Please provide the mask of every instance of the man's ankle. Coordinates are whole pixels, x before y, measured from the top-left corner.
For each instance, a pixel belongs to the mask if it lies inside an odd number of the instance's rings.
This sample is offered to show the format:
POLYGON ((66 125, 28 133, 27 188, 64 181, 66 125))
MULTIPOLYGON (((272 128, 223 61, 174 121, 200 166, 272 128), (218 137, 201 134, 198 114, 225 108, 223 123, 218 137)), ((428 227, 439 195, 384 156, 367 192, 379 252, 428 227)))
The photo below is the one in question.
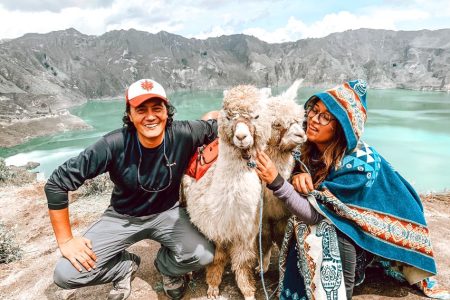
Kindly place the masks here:
POLYGON ((127 273, 126 273, 122 279, 113 282, 113 288, 110 292, 107 299, 110 300, 124 300, 128 298, 131 293, 131 281, 133 280, 136 273, 139 267, 140 263, 140 259, 137 255, 131 254, 131 258, 132 262, 127 273))
POLYGON ((189 276, 185 275, 176 276, 172 276, 166 275, 159 271, 158 265, 157 264, 155 260, 155 266, 159 273, 161 274, 162 278, 163 288, 165 293, 167 297, 173 300, 177 300, 182 299, 187 289, 189 280, 189 276))

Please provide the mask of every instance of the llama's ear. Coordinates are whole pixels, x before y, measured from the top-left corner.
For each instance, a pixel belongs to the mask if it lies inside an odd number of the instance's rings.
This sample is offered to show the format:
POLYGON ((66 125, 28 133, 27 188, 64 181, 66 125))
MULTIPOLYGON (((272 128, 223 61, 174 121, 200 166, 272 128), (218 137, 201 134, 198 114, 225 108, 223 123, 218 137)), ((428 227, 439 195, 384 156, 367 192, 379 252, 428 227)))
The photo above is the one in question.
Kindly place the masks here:
POLYGON ((269 98, 272 95, 271 88, 261 88, 260 90, 261 96, 265 98, 269 98))
POLYGON ((224 90, 223 93, 223 97, 226 98, 229 92, 229 90, 224 90))

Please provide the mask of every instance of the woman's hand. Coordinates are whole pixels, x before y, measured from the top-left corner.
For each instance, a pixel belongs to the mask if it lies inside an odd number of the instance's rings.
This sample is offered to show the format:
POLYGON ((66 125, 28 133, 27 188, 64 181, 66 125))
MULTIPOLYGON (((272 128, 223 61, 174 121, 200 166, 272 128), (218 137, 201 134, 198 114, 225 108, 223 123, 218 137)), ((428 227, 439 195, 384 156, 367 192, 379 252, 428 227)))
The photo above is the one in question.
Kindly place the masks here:
POLYGON ((264 182, 268 184, 272 183, 274 181, 278 174, 278 172, 274 164, 268 156, 262 151, 258 151, 256 159, 257 164, 256 171, 260 179, 264 182))
POLYGON ((308 173, 299 173, 301 174, 297 174, 292 177, 292 184, 294 187, 299 193, 307 195, 308 194, 315 189, 313 184, 311 175, 308 173))

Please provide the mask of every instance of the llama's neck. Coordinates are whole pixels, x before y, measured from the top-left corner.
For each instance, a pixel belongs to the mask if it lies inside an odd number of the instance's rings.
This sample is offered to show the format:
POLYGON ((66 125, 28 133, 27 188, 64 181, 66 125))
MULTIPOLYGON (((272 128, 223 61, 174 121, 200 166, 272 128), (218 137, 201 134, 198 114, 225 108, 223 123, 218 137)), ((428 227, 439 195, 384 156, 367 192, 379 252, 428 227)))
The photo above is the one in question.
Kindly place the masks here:
MULTIPOLYGON (((233 166, 245 168, 249 168, 247 165, 248 160, 244 158, 244 151, 238 148, 233 145, 231 145, 224 141, 220 140, 219 143, 219 152, 217 161, 218 165, 222 165, 222 161, 225 164, 233 164, 233 166)), ((251 160, 255 159, 256 150, 254 148, 250 148, 245 154, 249 155, 251 160)))
POLYGON ((225 143, 219 140, 219 154, 212 179, 210 183, 209 189, 215 191, 221 191, 212 195, 213 199, 208 200, 214 202, 218 211, 232 211, 237 207, 249 214, 253 216, 260 200, 261 192, 261 182, 254 168, 249 167, 246 159, 242 158, 242 154, 240 150, 235 147, 225 143))
POLYGON ((281 151, 278 146, 269 146, 265 151, 277 168, 277 169, 282 177, 287 178, 289 177, 294 167, 295 162, 292 154, 292 150, 281 151))

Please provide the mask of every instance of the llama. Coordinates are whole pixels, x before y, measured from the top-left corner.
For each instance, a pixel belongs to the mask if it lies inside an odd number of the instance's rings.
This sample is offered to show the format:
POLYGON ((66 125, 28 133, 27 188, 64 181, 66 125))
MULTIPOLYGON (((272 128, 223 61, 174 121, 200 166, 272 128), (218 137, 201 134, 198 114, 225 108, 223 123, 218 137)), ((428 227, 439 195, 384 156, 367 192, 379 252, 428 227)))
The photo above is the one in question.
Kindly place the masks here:
MULTIPOLYGON (((295 163, 292 152, 297 146, 306 141, 306 135, 303 129, 304 109, 294 101, 297 96, 297 91, 303 80, 296 80, 287 91, 280 95, 268 99, 268 108, 271 113, 271 118, 272 129, 267 148, 265 151, 274 163, 279 173, 283 178, 288 179, 292 172, 295 163)), ((263 271, 266 272, 269 266, 272 246, 274 241, 280 247, 290 213, 283 203, 278 198, 274 196, 272 191, 265 187, 264 194, 262 243, 263 261, 263 271)))
POLYGON ((185 187, 184 191, 191 222, 196 225, 205 236, 214 242, 216 247, 214 261, 206 269, 206 281, 208 285, 207 296, 215 298, 219 295, 219 288, 225 266, 230 258, 237 284, 246 300, 254 299, 255 289, 255 282, 253 274, 257 259, 256 250, 256 239, 259 224, 258 220, 262 186, 260 181, 254 169, 246 163, 256 155, 256 151, 264 149, 270 134, 271 128, 269 112, 266 106, 266 94, 252 86, 246 85, 240 85, 224 93, 223 105, 218 120, 219 144, 219 154, 216 162, 198 182, 191 181, 185 187))

